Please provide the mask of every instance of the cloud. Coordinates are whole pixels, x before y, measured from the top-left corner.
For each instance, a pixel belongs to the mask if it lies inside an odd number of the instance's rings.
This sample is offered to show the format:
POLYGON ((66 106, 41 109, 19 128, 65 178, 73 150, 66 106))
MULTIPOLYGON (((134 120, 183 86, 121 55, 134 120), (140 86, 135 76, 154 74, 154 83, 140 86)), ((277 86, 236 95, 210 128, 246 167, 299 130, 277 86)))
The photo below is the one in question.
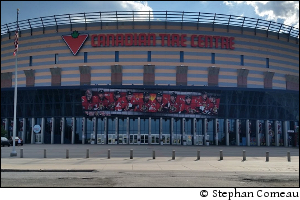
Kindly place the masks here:
POLYGON ((121 5, 124 9, 128 10, 137 11, 152 11, 152 8, 148 6, 148 5, 147 1, 121 1, 121 5))
MULTIPOLYGON (((126 20, 132 20, 132 15, 130 15, 130 12, 125 13, 127 14, 122 15, 122 11, 138 11, 134 13, 134 20, 139 21, 137 20, 142 20, 149 19, 149 10, 150 12, 150 18, 153 18, 153 9, 148 5, 147 1, 93 1, 88 1, 85 3, 89 3, 89 6, 94 8, 98 8, 100 12, 111 11, 118 11, 118 13, 119 21, 126 20)), ((103 15, 104 17, 101 19, 107 19, 110 17, 115 17, 110 14, 114 13, 112 12, 106 16, 104 12, 103 15)))
POLYGON ((103 11, 152 11, 152 8, 148 6, 148 5, 147 1, 84 1, 85 5, 90 5, 88 6, 94 9, 97 9, 102 12, 103 11))
POLYGON ((271 1, 263 3, 261 2, 255 2, 251 1, 253 2, 246 2, 247 5, 252 5, 255 9, 256 14, 257 14, 262 17, 267 17, 267 20, 273 21, 277 21, 278 19, 282 19, 284 24, 292 26, 299 28, 299 1, 271 1))
POLYGON ((237 1, 227 1, 223 3, 228 6, 235 6, 238 4, 244 4, 253 7, 256 14, 266 20, 278 22, 278 20, 284 21, 282 23, 286 25, 293 26, 299 29, 299 1, 237 1))

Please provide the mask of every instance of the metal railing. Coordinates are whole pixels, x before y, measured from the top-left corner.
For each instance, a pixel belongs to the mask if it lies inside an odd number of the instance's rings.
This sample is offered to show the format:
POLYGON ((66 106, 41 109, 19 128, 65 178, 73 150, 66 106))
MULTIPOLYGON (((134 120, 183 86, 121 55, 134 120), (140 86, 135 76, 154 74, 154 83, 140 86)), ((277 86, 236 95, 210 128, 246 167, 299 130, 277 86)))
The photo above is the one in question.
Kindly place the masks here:
MULTIPOLYGON (((176 22, 187 23, 185 22, 200 24, 206 23, 207 24, 216 24, 221 25, 234 26, 250 28, 283 34, 287 34, 288 36, 298 38, 299 36, 299 29, 288 25, 271 21, 240 16, 230 15, 211 13, 195 12, 173 11, 109 11, 105 12, 92 12, 86 13, 64 14, 28 19, 19 21, 19 30, 31 30, 37 28, 43 28, 51 26, 56 26, 58 31, 58 26, 63 25, 86 23, 84 24, 100 22, 101 23, 106 22, 135 22, 139 21, 158 22, 176 22)), ((3 35, 16 30, 17 25, 16 21, 11 23, 1 25, 1 35, 3 35)))

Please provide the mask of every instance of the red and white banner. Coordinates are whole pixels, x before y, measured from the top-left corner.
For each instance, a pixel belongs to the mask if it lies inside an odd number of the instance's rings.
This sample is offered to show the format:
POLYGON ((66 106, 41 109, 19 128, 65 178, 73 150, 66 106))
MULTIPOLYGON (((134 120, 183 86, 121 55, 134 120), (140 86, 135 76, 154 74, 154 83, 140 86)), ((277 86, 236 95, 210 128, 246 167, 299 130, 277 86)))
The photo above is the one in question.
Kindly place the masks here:
POLYGON ((279 121, 277 121, 277 126, 278 134, 281 134, 282 132, 281 122, 279 121))
POLYGON ((263 123, 259 122, 259 133, 262 133, 262 124, 263 123))
POLYGON ((15 50, 14 49, 13 55, 15 56, 18 50, 18 36, 19 38, 18 34, 18 30, 16 30, 15 33, 15 38, 14 42, 15 50))
POLYGON ((251 121, 249 119, 249 134, 251 134, 251 121))

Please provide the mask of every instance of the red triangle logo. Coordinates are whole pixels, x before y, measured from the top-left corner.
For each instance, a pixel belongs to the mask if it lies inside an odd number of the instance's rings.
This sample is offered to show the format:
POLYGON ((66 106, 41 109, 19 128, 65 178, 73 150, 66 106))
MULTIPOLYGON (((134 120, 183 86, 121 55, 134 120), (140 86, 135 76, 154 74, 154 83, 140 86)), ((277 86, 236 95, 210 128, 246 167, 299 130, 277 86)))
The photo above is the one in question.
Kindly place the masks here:
POLYGON ((89 35, 87 34, 81 34, 79 35, 78 31, 73 31, 73 33, 69 35, 63 35, 62 38, 69 48, 73 54, 75 56, 79 51, 85 42, 89 35))

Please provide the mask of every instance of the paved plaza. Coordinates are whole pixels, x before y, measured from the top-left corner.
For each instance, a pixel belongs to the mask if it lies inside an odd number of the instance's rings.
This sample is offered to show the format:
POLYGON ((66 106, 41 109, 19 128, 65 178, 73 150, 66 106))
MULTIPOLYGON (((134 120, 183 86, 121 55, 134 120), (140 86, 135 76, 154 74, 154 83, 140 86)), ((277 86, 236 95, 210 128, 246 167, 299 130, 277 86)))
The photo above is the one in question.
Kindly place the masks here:
MULTIPOLYGON (((137 180, 148 179, 142 183, 136 182, 130 185, 116 181, 118 178, 115 178, 116 184, 106 185, 106 187, 177 187, 183 187, 190 186, 178 181, 174 186, 171 180, 167 183, 160 185, 154 182, 148 181, 154 178, 165 178, 166 181, 171 177, 183 178, 197 176, 201 175, 206 177, 202 181, 208 179, 205 184, 211 184, 207 187, 215 186, 222 187, 232 186, 239 187, 237 182, 228 185, 225 183, 235 175, 246 180, 253 179, 253 183, 261 178, 272 180, 276 183, 268 186, 280 187, 299 186, 299 148, 273 147, 246 147, 210 146, 178 146, 144 145, 39 145, 25 144, 24 146, 16 147, 17 157, 9 157, 13 147, 1 147, 1 185, 9 187, 13 187, 13 185, 5 185, 12 180, 8 178, 11 173, 22 172, 40 173, 63 172, 77 172, 76 178, 81 172, 86 177, 101 176, 114 177, 118 174, 119 179, 122 172, 122 178, 127 177, 132 179, 138 174, 145 174, 137 180), (287 185, 282 184, 281 180, 286 181, 287 185), (290 162, 287 156, 288 151, 290 154, 290 162), (266 155, 267 151, 269 155, 268 162, 266 155), (155 151, 155 159, 153 159, 153 151, 155 151), (21 151, 23 151, 23 158, 21 158, 21 151), (110 151, 110 158, 108 158, 108 151, 110 151)), ((268 184, 261 182, 260 184, 254 183, 244 186, 267 186, 271 183, 267 180, 268 184)), ((200 184, 200 179, 194 180, 190 178, 190 184, 200 184)), ((23 183, 19 181, 18 184, 23 183)))

